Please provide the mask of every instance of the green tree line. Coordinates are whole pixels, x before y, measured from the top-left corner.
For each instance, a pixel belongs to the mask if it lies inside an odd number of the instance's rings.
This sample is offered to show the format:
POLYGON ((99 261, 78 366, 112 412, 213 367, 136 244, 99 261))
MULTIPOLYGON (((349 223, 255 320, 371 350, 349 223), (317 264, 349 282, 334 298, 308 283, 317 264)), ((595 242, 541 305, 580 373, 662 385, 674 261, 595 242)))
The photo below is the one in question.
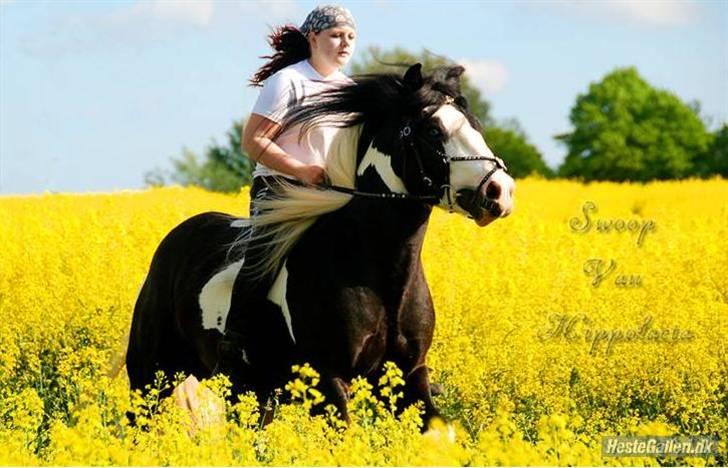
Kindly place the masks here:
MULTIPOLYGON (((490 104, 464 74, 461 89, 469 104, 469 109, 483 124, 483 136, 493 152, 505 160, 512 175, 518 178, 536 174, 549 178, 558 176, 583 180, 640 181, 719 176, 728 177, 728 123, 711 133, 701 117, 699 103, 684 104, 674 93, 653 87, 642 78, 634 67, 616 69, 597 82, 590 84, 585 93, 578 95, 570 113, 571 131, 554 137, 566 148, 566 157, 558 170, 553 170, 546 164, 540 151, 533 145, 517 120, 498 121, 492 117, 490 104)), ((180 157, 172 158, 172 170, 154 169, 145 175, 146 185, 163 185, 171 183, 200 186, 213 191, 237 192, 241 186, 250 184, 254 164, 242 150, 240 144, 244 121, 234 121, 223 144, 214 142, 205 149, 201 157, 184 148, 180 157)), ((453 63, 446 58, 426 51, 414 54, 400 48, 384 51, 372 46, 352 63, 352 74, 400 72, 406 64, 421 62, 425 71, 453 63)))
POLYGON ((600 81, 590 85, 587 92, 578 96, 570 112, 571 132, 556 136, 567 148, 567 154, 558 175, 590 180, 638 181, 677 179, 693 176, 704 177, 716 174, 728 177, 728 159, 726 143, 728 128, 725 124, 714 133, 709 132, 700 116, 698 103, 687 105, 671 92, 654 88, 640 76, 634 67, 618 69, 608 74, 600 81))

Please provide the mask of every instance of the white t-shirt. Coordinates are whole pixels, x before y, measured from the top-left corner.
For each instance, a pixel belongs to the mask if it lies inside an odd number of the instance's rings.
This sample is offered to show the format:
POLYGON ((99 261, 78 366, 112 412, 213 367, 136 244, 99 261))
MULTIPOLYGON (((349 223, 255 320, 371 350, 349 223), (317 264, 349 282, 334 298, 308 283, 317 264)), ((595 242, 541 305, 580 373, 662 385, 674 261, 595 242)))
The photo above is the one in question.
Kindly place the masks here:
MULTIPOLYGON (((291 106, 301 105, 305 98, 331 87, 327 82, 336 83, 353 83, 351 79, 339 71, 325 78, 318 73, 310 64, 309 60, 305 59, 280 70, 265 80, 264 85, 254 106, 252 112, 280 124, 285 114, 291 106)), ((304 138, 299 141, 299 134, 300 126, 296 126, 286 131, 274 140, 277 145, 292 157, 308 165, 312 164, 325 165, 325 158, 334 136, 338 128, 319 126, 313 128, 304 138)), ((258 162, 252 176, 284 175, 258 162)))

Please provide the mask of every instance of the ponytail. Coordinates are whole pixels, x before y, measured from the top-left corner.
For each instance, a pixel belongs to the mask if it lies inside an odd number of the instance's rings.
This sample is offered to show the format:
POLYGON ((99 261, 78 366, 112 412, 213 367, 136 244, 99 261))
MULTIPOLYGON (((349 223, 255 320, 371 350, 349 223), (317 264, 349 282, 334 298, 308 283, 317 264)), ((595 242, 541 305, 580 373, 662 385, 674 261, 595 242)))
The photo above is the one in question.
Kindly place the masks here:
POLYGON ((258 87, 262 86, 262 82, 275 73, 285 67, 310 57, 310 47, 307 39, 296 26, 289 25, 279 27, 270 34, 268 38, 269 45, 276 51, 273 55, 259 57, 270 60, 260 68, 250 80, 250 86, 258 87))

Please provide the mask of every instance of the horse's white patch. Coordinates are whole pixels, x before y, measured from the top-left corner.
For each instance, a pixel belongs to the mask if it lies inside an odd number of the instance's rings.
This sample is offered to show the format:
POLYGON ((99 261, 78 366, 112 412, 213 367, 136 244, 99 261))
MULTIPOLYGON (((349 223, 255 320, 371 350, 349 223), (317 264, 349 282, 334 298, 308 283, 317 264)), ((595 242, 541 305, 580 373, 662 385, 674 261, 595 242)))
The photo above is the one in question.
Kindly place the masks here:
POLYGON ((225 330, 226 319, 230 308, 232 296, 232 291, 235 279, 243 264, 244 260, 240 260, 231 264, 224 269, 213 276, 203 287, 199 296, 199 305, 202 312, 202 327, 205 329, 217 329, 223 334, 225 330))
POLYGON ((436 440, 446 440, 451 443, 455 442, 457 438, 457 434, 455 428, 452 424, 442 424, 442 422, 436 422, 437 420, 430 422, 430 426, 423 436, 436 440))
POLYGON ((241 219, 237 219, 231 222, 230 225, 231 228, 242 228, 247 226, 250 225, 250 221, 247 219, 243 218, 241 219))
POLYGON ((280 308, 292 339, 295 344, 296 341, 292 328, 290 311, 288 305, 286 297, 288 276, 287 266, 287 262, 284 262, 282 267, 274 283, 269 291, 267 298, 272 302, 279 306, 280 308))
POLYGON ((361 176, 369 166, 374 168, 390 191, 397 193, 406 193, 407 191, 401 178, 395 174, 391 166, 391 158, 370 146, 363 158, 357 171, 357 175, 361 176))
POLYGON ((450 424, 447 425, 448 429, 447 434, 448 440, 452 443, 454 443, 456 439, 456 432, 454 426, 450 424))
MULTIPOLYGON (((244 259, 231 264, 223 270, 214 275, 203 287, 199 296, 199 305, 202 312, 202 328, 207 329, 216 329, 224 334, 226 321, 230 308, 234 283, 237 276, 243 265, 244 259)), ((292 330, 291 317, 286 297, 288 273, 285 261, 283 266, 268 294, 268 299, 280 307, 291 337, 295 344, 295 338, 292 330)), ((247 357, 243 350, 243 360, 247 361, 247 357)))
MULTIPOLYGON (((434 115, 447 131, 448 137, 444 145, 445 152, 450 156, 476 155, 490 157, 496 157, 486 143, 481 134, 470 125, 465 115, 452 105, 443 105, 434 115)), ((476 160, 452 163, 450 177, 453 193, 464 188, 476 188, 483 177, 495 164, 491 161, 476 160)), ((513 184, 512 178, 503 171, 496 171, 491 177, 492 181, 497 181, 503 189, 501 197, 502 201, 510 200, 510 188, 513 184)), ((457 212, 466 213, 463 209, 456 204, 453 208, 457 212)), ((441 204, 446 206, 446 200, 442 199, 441 204)))
MULTIPOLYGON (((449 136, 444 145, 445 152, 450 156, 477 155, 481 156, 494 157, 493 153, 487 145, 481 134, 470 125, 465 115, 452 105, 443 105, 434 115, 441 123, 449 136)), ((454 190, 477 186, 483 176, 495 164, 490 161, 466 161, 451 164, 451 175, 450 180, 454 190)))

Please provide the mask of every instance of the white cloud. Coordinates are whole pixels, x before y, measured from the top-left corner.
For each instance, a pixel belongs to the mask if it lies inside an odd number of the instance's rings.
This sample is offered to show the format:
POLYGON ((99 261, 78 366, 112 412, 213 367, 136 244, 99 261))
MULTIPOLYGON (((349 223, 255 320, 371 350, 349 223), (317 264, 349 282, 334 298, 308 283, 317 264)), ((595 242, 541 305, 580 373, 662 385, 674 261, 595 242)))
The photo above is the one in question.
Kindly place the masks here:
POLYGON ((214 4, 212 0, 152 0, 146 1, 138 2, 128 7, 119 9, 112 13, 112 18, 122 21, 141 19, 150 19, 168 22, 198 26, 203 27, 209 25, 212 19, 214 11, 214 4))
POLYGON ((229 20, 239 21, 242 16, 277 21, 287 18, 300 16, 300 7, 292 0, 278 0, 274 1, 260 0, 249 0, 238 2, 207 0, 141 0, 129 6, 115 10, 110 16, 118 21, 143 23, 147 21, 173 24, 182 26, 187 25, 202 27, 210 26, 214 22, 229 20))
POLYGON ((144 0, 125 6, 110 8, 105 11, 90 13, 77 13, 60 15, 50 18, 49 22, 41 28, 29 31, 24 35, 21 47, 28 54, 40 57, 53 57, 90 52, 107 52, 113 48, 123 47, 140 50, 151 44, 158 44, 175 39, 181 34, 188 34, 190 29, 207 29, 216 18, 216 3, 212 0, 197 0, 193 1, 173 0, 144 0))
POLYGON ((644 23, 659 25, 678 25, 692 22, 698 17, 698 7, 697 3, 682 1, 657 0, 653 1, 624 1, 612 0, 605 3, 615 14, 644 23))
POLYGON ((584 14, 594 17, 605 18, 622 22, 626 21, 651 26, 672 26, 689 24, 697 20, 700 15, 700 6, 698 2, 691 0, 602 0, 594 1, 560 0, 552 4, 565 11, 584 14))
POLYGON ((470 79, 472 84, 486 94, 493 94, 502 90, 505 86, 509 78, 509 73, 505 65, 495 60, 479 60, 461 59, 456 62, 466 67, 465 73, 470 79))
POLYGON ((106 8, 90 13, 72 13, 53 16, 42 26, 28 31, 23 35, 20 47, 26 54, 37 57, 59 57, 89 53, 106 53, 115 49, 129 49, 141 52, 150 46, 159 46, 193 34, 224 31, 235 37, 241 36, 240 30, 267 24, 276 25, 291 21, 295 23, 301 22, 306 13, 292 0, 284 0, 269 2, 262 0, 238 1, 214 0, 140 0, 128 5, 109 4, 106 8))
POLYGON ((274 22, 285 21, 293 22, 295 24, 302 23, 308 11, 303 11, 299 5, 292 0, 278 0, 274 1, 264 0, 250 0, 239 3, 239 11, 265 20, 274 22))

